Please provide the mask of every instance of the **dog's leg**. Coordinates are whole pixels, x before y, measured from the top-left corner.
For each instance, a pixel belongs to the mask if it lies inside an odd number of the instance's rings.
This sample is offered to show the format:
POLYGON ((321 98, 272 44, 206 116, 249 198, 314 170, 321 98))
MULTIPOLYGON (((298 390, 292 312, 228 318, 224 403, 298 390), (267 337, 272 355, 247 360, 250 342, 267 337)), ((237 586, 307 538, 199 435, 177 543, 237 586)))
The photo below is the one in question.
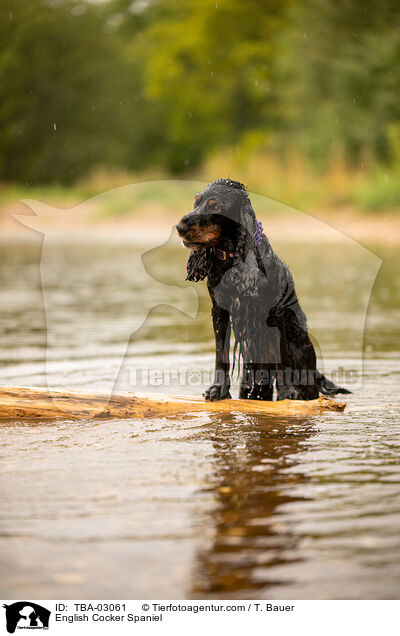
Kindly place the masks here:
POLYGON ((277 376, 277 400, 285 399, 310 400, 318 398, 319 394, 319 387, 316 366, 316 356, 314 347, 309 337, 306 327, 305 316, 298 307, 301 323, 295 312, 290 309, 286 310, 280 327, 281 333, 281 362, 277 376))
POLYGON ((239 389, 239 399, 267 400, 271 401, 273 397, 273 384, 275 376, 275 367, 271 365, 259 363, 245 363, 239 389))
POLYGON ((213 297, 213 301, 212 316, 216 348, 215 371, 213 384, 205 391, 204 395, 207 400, 213 401, 227 398, 231 398, 230 391, 230 379, 229 372, 230 368, 229 357, 230 335, 231 333, 230 316, 228 311, 218 306, 213 297))

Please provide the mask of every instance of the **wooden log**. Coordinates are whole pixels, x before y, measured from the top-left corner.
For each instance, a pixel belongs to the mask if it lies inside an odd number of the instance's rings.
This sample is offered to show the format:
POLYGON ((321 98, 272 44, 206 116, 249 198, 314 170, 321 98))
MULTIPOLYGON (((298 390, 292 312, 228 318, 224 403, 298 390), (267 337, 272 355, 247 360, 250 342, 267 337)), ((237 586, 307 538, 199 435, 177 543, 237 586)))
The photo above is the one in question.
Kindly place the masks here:
POLYGON ((247 414, 278 415, 290 416, 295 415, 312 415, 327 411, 343 411, 347 404, 321 397, 315 400, 305 401, 290 400, 272 401, 240 400, 229 399, 220 401, 210 402, 201 397, 153 395, 143 395, 128 393, 120 393, 109 396, 99 393, 89 393, 28 387, 0 387, 0 419, 32 419, 51 420, 59 418, 85 419, 102 418, 136 418, 159 417, 199 412, 218 413, 237 412, 247 414))

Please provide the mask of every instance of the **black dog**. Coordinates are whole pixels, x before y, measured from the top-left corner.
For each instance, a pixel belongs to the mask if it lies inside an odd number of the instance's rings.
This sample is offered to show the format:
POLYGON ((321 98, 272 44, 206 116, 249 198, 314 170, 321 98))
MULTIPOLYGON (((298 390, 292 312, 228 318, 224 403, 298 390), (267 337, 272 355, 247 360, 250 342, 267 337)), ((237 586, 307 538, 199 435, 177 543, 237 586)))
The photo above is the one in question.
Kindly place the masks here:
POLYGON ((243 361, 243 372, 240 384, 239 398, 272 400, 274 382, 276 386, 278 400, 286 398, 308 400, 317 398, 320 392, 331 395, 349 392, 326 379, 316 368, 316 354, 308 334, 306 318, 298 301, 292 276, 287 267, 273 251, 257 220, 245 187, 241 183, 227 179, 220 179, 208 185, 204 191, 195 197, 194 210, 182 218, 176 228, 185 246, 191 250, 187 267, 187 280, 198 281, 206 278, 212 305, 212 315, 216 344, 215 381, 205 394, 206 399, 217 400, 230 397, 229 354, 231 326, 236 340, 235 347, 243 361))

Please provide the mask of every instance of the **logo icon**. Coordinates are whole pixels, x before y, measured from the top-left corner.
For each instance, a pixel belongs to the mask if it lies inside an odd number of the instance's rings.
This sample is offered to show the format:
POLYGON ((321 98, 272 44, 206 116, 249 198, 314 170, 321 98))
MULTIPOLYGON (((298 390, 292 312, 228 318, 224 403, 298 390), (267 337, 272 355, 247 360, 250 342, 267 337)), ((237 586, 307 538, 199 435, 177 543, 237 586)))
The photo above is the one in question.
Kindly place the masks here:
POLYGON ((16 628, 21 629, 48 629, 49 619, 51 612, 45 608, 31 601, 20 601, 9 605, 5 604, 3 606, 6 611, 6 623, 7 631, 12 634, 15 632, 16 628))

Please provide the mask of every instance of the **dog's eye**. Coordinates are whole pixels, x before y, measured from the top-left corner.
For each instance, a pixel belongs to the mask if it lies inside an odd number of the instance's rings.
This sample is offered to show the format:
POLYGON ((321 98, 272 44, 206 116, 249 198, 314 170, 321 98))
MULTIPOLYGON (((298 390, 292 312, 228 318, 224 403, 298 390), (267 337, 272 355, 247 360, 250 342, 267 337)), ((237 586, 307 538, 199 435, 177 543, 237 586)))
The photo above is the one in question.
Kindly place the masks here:
POLYGON ((209 199, 207 203, 208 207, 213 209, 215 211, 221 210, 215 199, 209 199))

